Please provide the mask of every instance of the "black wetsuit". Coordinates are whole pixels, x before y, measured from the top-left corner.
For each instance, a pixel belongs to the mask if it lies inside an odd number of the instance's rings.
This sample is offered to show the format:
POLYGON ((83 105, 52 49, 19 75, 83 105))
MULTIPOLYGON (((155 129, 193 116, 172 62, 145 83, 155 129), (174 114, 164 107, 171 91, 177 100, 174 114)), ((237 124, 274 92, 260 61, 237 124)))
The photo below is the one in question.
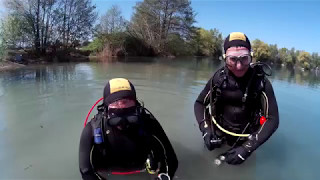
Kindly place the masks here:
MULTIPOLYGON (((242 131, 248 123, 249 121, 253 122, 254 114, 257 109, 258 105, 258 101, 252 101, 244 105, 242 98, 247 86, 249 81, 252 76, 253 72, 253 68, 250 68, 243 77, 239 78, 235 77, 225 66, 216 72, 208 82, 198 97, 194 105, 194 108, 196 119, 199 124, 202 123, 205 117, 205 113, 206 106, 210 103, 207 101, 205 101, 206 96, 209 95, 210 87, 221 78, 218 72, 224 69, 226 78, 225 84, 220 88, 221 92, 220 99, 216 105, 217 115, 217 119, 219 119, 221 124, 225 129, 238 133, 242 133, 242 131)), ((266 123, 262 126, 256 128, 246 133, 254 134, 258 134, 259 138, 255 140, 253 150, 257 148, 267 140, 275 131, 278 127, 279 123, 278 107, 272 86, 270 82, 267 78, 263 77, 264 88, 263 89, 268 99, 269 108, 268 109, 268 119, 266 123)), ((260 83, 257 78, 253 78, 249 91, 251 87, 251 94, 253 94, 252 89, 253 88, 260 83)), ((233 139, 233 141, 237 139, 237 137, 231 137, 222 132, 222 134, 229 138, 233 139)), ((208 115, 205 120, 209 125, 211 120, 208 115)), ((216 130, 219 129, 215 126, 212 127, 216 130)), ((213 99, 215 95, 213 92, 213 99)), ((256 100, 261 100, 257 98, 256 98, 256 100)))
POLYGON ((97 173, 97 169, 106 169, 118 171, 126 171, 137 170, 145 167, 145 162, 151 151, 154 157, 153 161, 160 162, 160 173, 168 173, 171 178, 173 177, 178 166, 178 161, 176 155, 172 146, 164 131, 158 121, 149 114, 144 114, 139 117, 142 118, 143 126, 139 131, 139 133, 134 132, 132 133, 128 132, 124 133, 116 130, 111 131, 108 136, 113 136, 112 142, 105 141, 106 143, 97 145, 94 142, 92 123, 88 123, 84 129, 81 136, 79 154, 79 163, 80 171, 84 180, 95 180, 99 179, 98 176, 101 178, 97 173))

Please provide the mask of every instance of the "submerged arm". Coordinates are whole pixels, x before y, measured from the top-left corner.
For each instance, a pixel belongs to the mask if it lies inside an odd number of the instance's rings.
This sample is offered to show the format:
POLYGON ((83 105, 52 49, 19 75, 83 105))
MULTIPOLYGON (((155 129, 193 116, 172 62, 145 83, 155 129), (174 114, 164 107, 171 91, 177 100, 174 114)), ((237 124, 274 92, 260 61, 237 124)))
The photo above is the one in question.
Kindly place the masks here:
POLYGON ((83 180, 97 180, 99 179, 97 175, 95 173, 91 164, 90 157, 91 150, 93 146, 93 142, 92 129, 91 123, 88 123, 83 130, 81 136, 79 150, 79 166, 81 175, 83 180))
POLYGON ((252 134, 252 138, 244 143, 245 147, 250 147, 248 148, 250 151, 254 151, 256 149, 269 139, 274 132, 275 132, 279 125, 279 118, 278 107, 275 95, 271 84, 269 80, 267 78, 266 81, 265 88, 265 92, 267 99, 268 105, 268 115, 267 120, 256 132, 252 134))
POLYGON ((160 159, 161 165, 159 174, 160 173, 168 173, 172 179, 178 167, 178 162, 177 157, 173 148, 169 140, 161 126, 157 120, 153 119, 152 120, 150 124, 151 127, 150 127, 152 135, 152 149, 159 154, 162 154, 160 155, 160 159))
MULTIPOLYGON (((194 107, 194 111, 196 119, 199 125, 205 120, 205 112, 206 104, 206 99, 209 98, 211 82, 211 78, 207 83, 205 87, 201 92, 195 102, 194 107)), ((206 121, 210 121, 208 120, 206 120, 206 121)), ((206 122, 208 123, 210 122, 206 122)))

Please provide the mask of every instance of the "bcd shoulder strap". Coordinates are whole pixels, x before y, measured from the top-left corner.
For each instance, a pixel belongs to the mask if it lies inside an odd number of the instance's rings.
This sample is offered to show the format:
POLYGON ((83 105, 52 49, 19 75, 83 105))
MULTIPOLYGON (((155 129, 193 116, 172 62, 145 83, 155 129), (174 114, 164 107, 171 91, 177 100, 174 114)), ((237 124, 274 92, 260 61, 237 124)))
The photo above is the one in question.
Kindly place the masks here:
POLYGON ((92 127, 93 137, 97 134, 95 134, 96 131, 94 130, 98 130, 100 127, 100 134, 102 138, 102 143, 98 144, 95 141, 94 144, 99 150, 103 155, 103 156, 106 155, 106 150, 109 145, 109 142, 107 137, 106 136, 106 130, 104 129, 104 125, 103 125, 106 112, 105 109, 104 104, 97 106, 98 113, 92 118, 90 122, 92 127))
POLYGON ((226 68, 224 67, 222 67, 215 73, 211 79, 210 85, 209 100, 207 101, 210 101, 205 103, 209 105, 209 108, 212 108, 211 111, 214 114, 216 114, 216 110, 215 105, 220 97, 221 95, 221 89, 226 87, 228 78, 227 79, 226 68))

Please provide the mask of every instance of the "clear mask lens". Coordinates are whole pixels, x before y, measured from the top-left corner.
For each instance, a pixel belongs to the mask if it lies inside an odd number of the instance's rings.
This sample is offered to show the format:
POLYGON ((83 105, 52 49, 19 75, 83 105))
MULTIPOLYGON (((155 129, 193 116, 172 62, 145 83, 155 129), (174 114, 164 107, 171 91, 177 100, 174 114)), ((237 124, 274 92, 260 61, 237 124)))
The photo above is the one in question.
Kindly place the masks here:
POLYGON ((240 56, 227 56, 226 59, 227 64, 232 65, 236 65, 238 61, 243 65, 249 65, 251 61, 251 56, 249 55, 244 55, 240 56))

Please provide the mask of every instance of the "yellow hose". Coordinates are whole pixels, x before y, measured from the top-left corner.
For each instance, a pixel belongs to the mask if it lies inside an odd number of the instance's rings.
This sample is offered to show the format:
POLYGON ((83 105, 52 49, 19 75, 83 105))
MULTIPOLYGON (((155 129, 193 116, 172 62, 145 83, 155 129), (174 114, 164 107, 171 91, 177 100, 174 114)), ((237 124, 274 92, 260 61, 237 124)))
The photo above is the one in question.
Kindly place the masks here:
MULTIPOLYGON (((209 113, 213 122, 219 129, 225 133, 230 135, 233 136, 244 137, 248 137, 251 135, 249 134, 239 134, 232 132, 229 131, 220 126, 215 119, 212 114, 211 110, 211 106, 209 104, 209 113)), ((262 92, 262 101, 264 101, 265 102, 264 107, 264 113, 266 116, 267 119, 268 117, 268 113, 269 107, 267 94, 266 96, 265 92, 262 92)), ((262 126, 259 132, 261 131, 263 126, 262 126)))
POLYGON ((149 174, 156 174, 156 171, 152 170, 151 171, 151 166, 149 158, 148 158, 146 162, 146 169, 149 174))
POLYGON ((213 116, 211 112, 211 107, 209 104, 209 113, 214 124, 222 131, 227 134, 228 134, 232 136, 243 137, 248 137, 251 135, 249 134, 239 134, 232 132, 229 131, 220 126, 217 122, 213 116))
POLYGON ((222 131, 227 134, 234 136, 243 137, 248 137, 251 135, 249 134, 239 134, 231 132, 225 129, 218 124, 213 116, 211 115, 213 123, 222 131))

